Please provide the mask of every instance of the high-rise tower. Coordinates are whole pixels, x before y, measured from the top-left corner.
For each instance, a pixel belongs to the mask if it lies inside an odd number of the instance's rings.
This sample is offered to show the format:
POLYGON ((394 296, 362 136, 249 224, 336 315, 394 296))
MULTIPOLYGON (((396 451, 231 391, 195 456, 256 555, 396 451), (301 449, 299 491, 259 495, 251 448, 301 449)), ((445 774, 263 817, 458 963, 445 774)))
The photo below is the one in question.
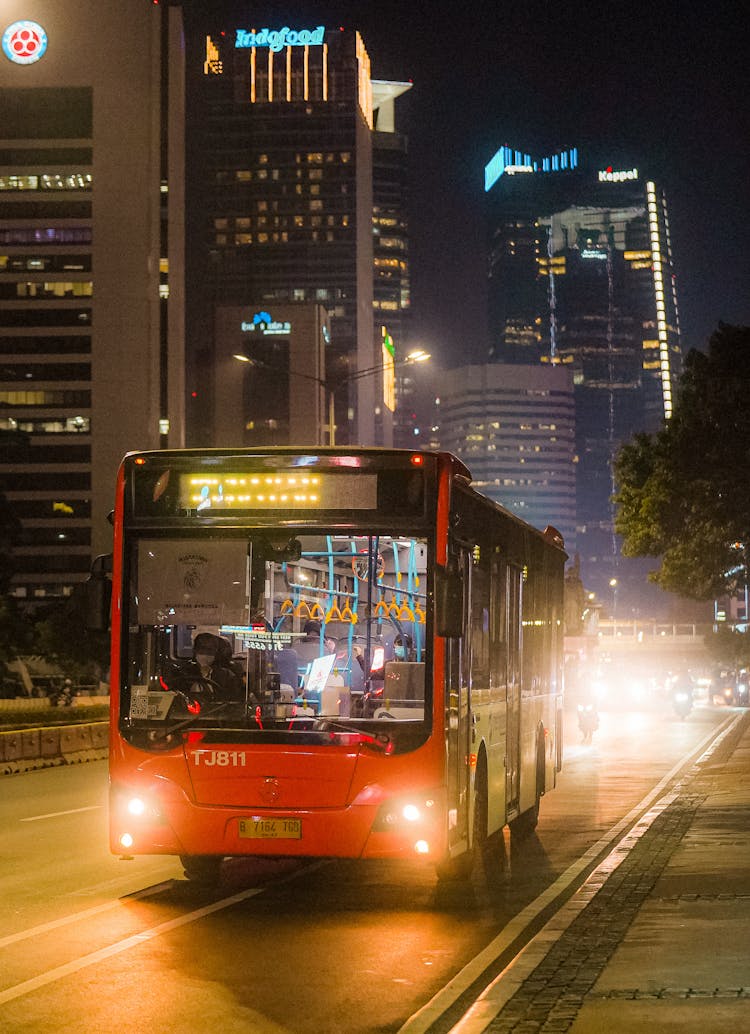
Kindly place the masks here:
MULTIPOLYGON (((378 290, 379 307, 374 315, 374 216, 379 255, 385 249, 403 264, 404 230, 387 189, 394 184, 391 144, 401 145, 391 126, 393 101, 409 84, 373 84, 366 47, 357 31, 310 26, 292 28, 242 27, 205 36, 204 63, 192 153, 200 158, 195 187, 195 210, 201 214, 193 277, 201 285, 194 301, 193 338, 194 371, 204 371, 203 384, 214 378, 218 342, 212 341, 213 311, 219 306, 260 306, 272 315, 274 306, 301 303, 323 305, 331 322, 325 360, 327 382, 334 390, 338 442, 377 443, 382 378, 357 374, 380 367, 381 357, 380 323, 389 323, 391 295, 378 290), (399 248, 390 248, 382 239, 390 220, 395 220, 393 238, 399 237, 399 248), (374 191, 375 180, 384 185, 378 205, 374 191), (376 131, 375 108, 383 115, 376 131)), ((197 442, 211 440, 210 417, 214 404, 209 388, 204 409, 197 391, 195 424, 189 435, 197 442)), ((398 282, 406 282, 405 268, 397 264, 398 282)), ((394 316, 401 317, 401 294, 394 316)))
POLYGON ((654 180, 632 165, 584 164, 575 148, 539 158, 503 146, 484 169, 490 225, 489 310, 492 360, 505 363, 560 364, 572 372, 576 402, 577 542, 584 578, 597 593, 624 572, 614 532, 612 460, 620 445, 638 431, 653 432, 671 413, 674 381, 682 366, 676 285, 665 195, 654 180))
POLYGON ((90 3, 10 0, 2 5, 0 80, 0 486, 22 529, 13 549, 12 594, 30 602, 68 594, 86 577, 93 556, 111 551, 111 530, 105 518, 113 506, 117 467, 125 451, 183 445, 184 385, 183 324, 183 178, 184 72, 181 9, 168 4, 126 4, 105 0, 93 9, 90 3))

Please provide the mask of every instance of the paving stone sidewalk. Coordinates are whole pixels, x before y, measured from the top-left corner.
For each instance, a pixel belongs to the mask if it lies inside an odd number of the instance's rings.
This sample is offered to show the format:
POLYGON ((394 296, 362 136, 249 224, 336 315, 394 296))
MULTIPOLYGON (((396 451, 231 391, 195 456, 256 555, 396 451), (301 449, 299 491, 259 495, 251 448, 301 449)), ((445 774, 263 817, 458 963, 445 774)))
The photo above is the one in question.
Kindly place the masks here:
POLYGON ((623 1034, 638 1031, 678 1031, 682 1034, 707 1034, 750 1031, 750 712, 744 716, 709 757, 693 767, 678 785, 676 794, 536 967, 485 1030, 494 1034, 623 1034))

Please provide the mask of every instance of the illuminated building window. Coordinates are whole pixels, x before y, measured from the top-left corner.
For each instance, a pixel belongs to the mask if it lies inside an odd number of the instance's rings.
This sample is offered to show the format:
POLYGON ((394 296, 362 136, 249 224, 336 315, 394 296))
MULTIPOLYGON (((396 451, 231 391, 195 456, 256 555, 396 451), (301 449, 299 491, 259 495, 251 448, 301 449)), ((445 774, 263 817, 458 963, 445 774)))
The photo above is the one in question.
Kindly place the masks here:
POLYGON ((225 218, 215 218, 214 221, 214 229, 228 229, 228 220, 225 218))
POLYGON ((0 190, 5 191, 17 191, 34 190, 38 189, 38 177, 31 175, 10 175, 8 176, 0 176, 0 190))
POLYGON ((253 176, 251 170, 235 170, 235 177, 236 181, 241 182, 248 182, 252 180, 253 176))

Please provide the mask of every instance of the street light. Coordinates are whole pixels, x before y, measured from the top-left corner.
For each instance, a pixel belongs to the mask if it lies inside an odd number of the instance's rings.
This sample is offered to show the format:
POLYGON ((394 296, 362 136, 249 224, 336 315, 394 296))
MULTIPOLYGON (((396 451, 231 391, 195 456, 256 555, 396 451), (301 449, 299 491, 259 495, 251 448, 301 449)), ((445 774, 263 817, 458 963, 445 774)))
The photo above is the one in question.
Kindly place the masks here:
MULTIPOLYGON (((358 370, 339 378, 334 385, 330 385, 322 379, 303 373, 292 368, 288 369, 288 375, 311 381, 321 387, 328 392, 328 424, 327 428, 330 446, 335 446, 335 434, 336 426, 335 422, 334 399, 335 392, 344 385, 378 373, 384 369, 384 363, 381 363, 368 368, 358 370)), ((431 359, 431 354, 422 349, 414 349, 401 359, 394 361, 394 367, 400 367, 420 363, 431 359)), ((244 354, 234 353, 233 358, 241 362, 261 368, 281 372, 271 364, 244 354)))
POLYGON ((614 636, 616 636, 616 609, 617 593, 618 579, 613 577, 609 581, 609 585, 612 589, 613 599, 613 608, 612 615, 614 628, 613 631, 614 636))

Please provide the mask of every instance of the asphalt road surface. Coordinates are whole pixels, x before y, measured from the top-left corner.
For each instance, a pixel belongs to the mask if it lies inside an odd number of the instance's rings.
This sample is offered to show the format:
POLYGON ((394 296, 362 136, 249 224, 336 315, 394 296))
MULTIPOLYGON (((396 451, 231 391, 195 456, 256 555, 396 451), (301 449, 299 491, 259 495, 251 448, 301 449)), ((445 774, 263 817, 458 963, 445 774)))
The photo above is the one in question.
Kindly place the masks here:
POLYGON ((0 873, 0 1030, 11 1032, 139 1032, 299 1034, 405 1032, 449 1029, 451 1012, 464 1006, 570 894, 672 776, 710 743, 732 714, 731 709, 697 707, 685 722, 675 717, 665 703, 644 711, 604 712, 591 744, 582 744, 573 713, 567 718, 565 761, 557 789, 543 799, 538 833, 519 845, 506 836, 487 870, 480 866, 469 884, 439 884, 432 870, 419 863, 331 861, 309 863, 241 860, 226 862, 221 885, 208 891, 186 882, 177 859, 154 857, 125 861, 109 856, 106 839, 106 764, 99 762, 8 777, 2 779, 0 873))

